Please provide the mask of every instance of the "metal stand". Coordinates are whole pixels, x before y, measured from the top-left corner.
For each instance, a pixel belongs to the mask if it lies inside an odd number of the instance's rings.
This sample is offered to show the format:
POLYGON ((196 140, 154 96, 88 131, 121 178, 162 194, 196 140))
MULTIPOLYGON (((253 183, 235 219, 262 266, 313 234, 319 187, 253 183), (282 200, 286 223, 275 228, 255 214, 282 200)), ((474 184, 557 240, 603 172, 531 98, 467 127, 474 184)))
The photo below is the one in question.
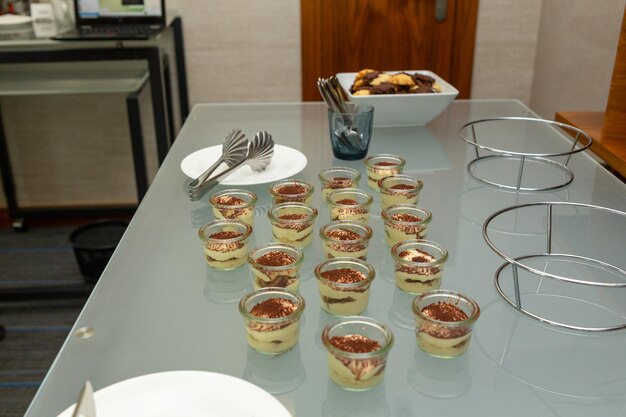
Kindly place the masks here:
MULTIPOLYGON (((616 216, 622 220, 626 217, 626 213, 613 209, 594 205, 565 202, 536 202, 501 209, 488 217, 483 226, 483 236, 488 246, 507 261, 496 270, 495 279, 495 286, 501 297, 510 305, 522 313, 532 318, 554 326, 566 329, 593 332, 611 331, 626 328, 626 320, 623 314, 619 315, 624 322, 616 325, 602 326, 582 326, 560 322, 537 314, 523 307, 523 294, 520 290, 520 269, 526 271, 540 279, 547 278, 567 284, 611 289, 626 288, 626 269, 603 260, 596 259, 576 253, 558 253, 553 250, 553 223, 555 207, 569 207, 575 209, 584 209, 606 213, 611 216, 616 216), (509 212, 516 216, 519 210, 528 207, 545 207, 546 211, 545 238, 545 252, 538 252, 514 257, 504 252, 496 246, 489 235, 491 223, 500 216, 509 212), (544 259, 548 262, 553 261, 559 263, 592 268, 605 271, 615 277, 619 278, 619 281, 578 279, 565 275, 555 274, 529 266, 527 261, 538 260, 544 259), (501 275, 507 268, 511 269, 515 300, 505 293, 501 285, 501 275)), ((606 311, 610 310, 607 306, 606 311)))
POLYGON ((521 117, 500 117, 478 120, 466 124, 459 130, 459 136, 466 142, 475 148, 475 159, 468 164, 467 171, 472 177, 483 183, 505 189, 524 191, 545 191, 564 187, 573 181, 574 176, 568 165, 572 155, 585 150, 590 147, 592 140, 591 136, 577 128, 563 123, 541 119, 521 117), (574 141, 570 149, 562 152, 544 153, 534 153, 509 150, 487 145, 480 143, 480 136, 477 132, 477 125, 486 126, 497 122, 509 123, 513 129, 516 125, 512 122, 522 123, 529 126, 533 124, 557 127, 573 132, 574 141), (503 184, 500 179, 489 179, 476 172, 476 166, 486 161, 493 161, 495 160, 509 160, 518 161, 518 171, 515 184, 503 184), (543 187, 535 187, 524 185, 524 175, 527 162, 534 162, 548 167, 565 175, 565 180, 555 185, 543 187), (551 158, 566 157, 566 163, 558 162, 551 158), (491 152, 491 154, 481 156, 479 150, 491 152))

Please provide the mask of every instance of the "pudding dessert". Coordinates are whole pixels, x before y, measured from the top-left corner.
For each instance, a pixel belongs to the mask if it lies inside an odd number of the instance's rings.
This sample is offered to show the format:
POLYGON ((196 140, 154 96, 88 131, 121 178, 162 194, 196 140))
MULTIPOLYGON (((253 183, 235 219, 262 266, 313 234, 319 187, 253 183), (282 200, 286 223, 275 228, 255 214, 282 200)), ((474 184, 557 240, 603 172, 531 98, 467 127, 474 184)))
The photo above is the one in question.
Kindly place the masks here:
POLYGON ((333 191, 340 189, 353 188, 357 188, 361 175, 359 171, 350 168, 340 167, 336 167, 334 168, 330 168, 319 173, 318 177, 320 178, 322 196, 323 200, 327 201, 328 194, 333 191))
POLYGON ((332 322, 325 327, 322 333, 322 341, 328 352, 327 357, 330 380, 343 387, 352 390, 362 390, 372 388, 381 382, 383 378, 387 356, 393 344, 393 336, 391 332, 385 325, 367 317, 352 316, 332 322))
POLYGON ((410 74, 405 72, 393 73, 387 73, 371 69, 364 69, 358 72, 350 89, 351 94, 356 96, 390 94, 413 94, 438 93, 442 91, 440 84, 433 78, 427 75, 419 73, 410 74))
POLYGON ((319 233, 322 240, 322 247, 327 258, 348 257, 366 260, 369 241, 372 235, 372 229, 368 226, 358 222, 346 220, 338 220, 325 225, 321 228, 319 233))
POLYGON ((364 161, 367 169, 368 181, 368 186, 374 190, 379 191, 378 181, 386 177, 401 174, 405 164, 405 160, 400 156, 388 154, 382 154, 378 155, 374 155, 369 157, 364 161))
POLYGON ((311 243, 313 236, 313 226, 318 214, 317 210, 301 203, 282 203, 272 207, 268 212, 268 216, 272 225, 272 234, 277 241, 287 243, 299 247, 306 247, 311 243))
POLYGON ((408 293, 419 294, 439 288, 441 284, 443 266, 448 257, 447 250, 434 242, 425 240, 411 239, 399 243, 393 246, 391 252, 395 262, 395 281, 399 289, 408 293))
POLYGON ((404 175, 393 175, 393 176, 382 178, 378 183, 381 195, 381 208, 383 209, 392 205, 401 204, 416 204, 419 200, 419 194, 423 187, 423 182, 412 177, 404 175))
POLYGON ((206 262, 210 266, 217 269, 227 270, 237 268, 246 262, 249 250, 248 247, 248 241, 252 232, 252 227, 248 224, 234 220, 217 220, 204 225, 199 230, 198 235, 202 242, 206 262))
POLYGON ((361 190, 351 188, 336 190, 329 193, 327 199, 330 209, 330 221, 341 220, 351 220, 365 223, 369 220, 370 207, 373 201, 373 197, 369 194, 361 190))
POLYGON ((438 290, 429 292, 415 298, 413 305, 413 310, 416 320, 416 333, 418 346, 426 352, 435 356, 446 357, 458 356, 466 351, 469 345, 472 328, 480 313, 480 309, 475 301, 461 294, 445 290, 438 290))
POLYGON ((268 288, 255 291, 244 296, 239 303, 239 309, 244 320, 248 344, 254 349, 262 353, 277 354, 290 350, 298 342, 299 334, 299 320, 304 310, 305 304, 304 299, 299 295, 290 291, 276 288, 268 288))
POLYGON ((334 258, 334 259, 321 263, 314 269, 318 284, 322 308, 330 314, 341 316, 346 316, 360 314, 367 308, 369 299, 371 283, 375 276, 375 270, 369 263, 353 258, 334 258))
POLYGON ((213 214, 218 219, 240 220, 252 226, 254 221, 254 209, 257 198, 256 194, 245 190, 235 189, 229 189, 213 194, 210 199, 210 203, 213 208, 213 214))
POLYGON ((303 181, 291 179, 288 179, 272 184, 269 189, 274 204, 278 204, 286 202, 296 202, 310 205, 314 188, 313 186, 303 181))
POLYGON ((381 216, 384 222, 385 236, 385 241, 390 247, 402 241, 413 239, 422 239, 426 237, 428 231, 428 227, 432 219, 431 213, 424 208, 412 205, 394 205, 386 208, 381 212, 381 216))
POLYGON ((250 266, 254 289, 269 287, 281 287, 293 291, 299 290, 299 272, 301 264, 303 260, 303 254, 302 250, 294 246, 282 243, 271 243, 256 249, 248 254, 248 262, 250 266))

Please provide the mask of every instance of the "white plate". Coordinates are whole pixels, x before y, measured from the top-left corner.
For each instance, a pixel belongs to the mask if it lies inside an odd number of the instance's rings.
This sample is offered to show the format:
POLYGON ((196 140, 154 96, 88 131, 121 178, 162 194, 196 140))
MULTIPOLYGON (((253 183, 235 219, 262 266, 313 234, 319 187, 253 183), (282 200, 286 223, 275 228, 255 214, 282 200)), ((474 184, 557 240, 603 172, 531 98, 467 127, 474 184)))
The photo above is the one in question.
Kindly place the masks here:
MULTIPOLYGON (((287 409, 273 396, 257 386, 238 378, 222 374, 198 371, 173 371, 150 374, 125 380, 102 389, 95 393, 97 417, 169 417, 173 416, 202 417, 292 417, 287 409)), ((58 417, 71 417, 74 407, 73 405, 61 413, 58 417)))
MULTIPOLYGON (((241 167, 225 178, 220 183, 224 185, 247 185, 260 184, 272 182, 287 178, 296 174, 306 167, 307 161, 306 156, 296 149, 280 145, 275 145, 273 158, 265 171, 259 172, 255 172, 247 165, 241 167)), ((222 145, 217 145, 196 151, 185 157, 181 163, 181 170, 190 178, 195 179, 219 158, 222 152, 222 145)))

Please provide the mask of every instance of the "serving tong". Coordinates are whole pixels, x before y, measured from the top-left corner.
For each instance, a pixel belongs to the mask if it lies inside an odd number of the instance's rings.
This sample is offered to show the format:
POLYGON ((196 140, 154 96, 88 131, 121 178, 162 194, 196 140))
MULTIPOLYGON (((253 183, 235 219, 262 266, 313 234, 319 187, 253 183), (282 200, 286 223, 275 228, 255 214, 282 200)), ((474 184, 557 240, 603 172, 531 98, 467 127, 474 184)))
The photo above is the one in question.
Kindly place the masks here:
POLYGON ((356 152, 361 151, 361 137, 353 128, 352 119, 350 116, 350 111, 346 105, 337 77, 333 76, 329 78, 318 78, 317 83, 318 89, 322 97, 328 108, 332 111, 343 115, 343 126, 339 132, 335 132, 340 142, 348 149, 356 152))
POLYGON ((250 142, 245 139, 245 153, 242 152, 243 146, 240 140, 234 140, 242 136, 237 133, 228 135, 223 145, 223 155, 208 169, 195 180, 190 183, 188 187, 188 196, 191 201, 196 201, 206 194, 206 192, 216 186, 220 180, 224 178, 240 167, 245 164, 250 166, 253 171, 258 172, 264 171, 270 163, 274 152, 274 142, 271 134, 264 131, 256 133, 250 142), (222 162, 226 162, 228 168, 211 177, 211 175, 222 162), (232 143, 236 141, 236 146, 232 143))

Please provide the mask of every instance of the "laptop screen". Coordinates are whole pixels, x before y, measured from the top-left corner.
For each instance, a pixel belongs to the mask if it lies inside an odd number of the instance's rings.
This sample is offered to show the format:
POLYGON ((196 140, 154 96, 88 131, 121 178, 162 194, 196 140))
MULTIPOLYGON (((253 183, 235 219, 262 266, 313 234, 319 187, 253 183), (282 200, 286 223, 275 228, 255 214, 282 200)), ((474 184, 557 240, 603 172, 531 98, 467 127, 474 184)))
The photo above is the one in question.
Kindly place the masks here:
POLYGON ((163 0, 75 0, 77 20, 86 23, 98 21, 130 21, 139 22, 144 21, 149 22, 164 19, 163 0))

